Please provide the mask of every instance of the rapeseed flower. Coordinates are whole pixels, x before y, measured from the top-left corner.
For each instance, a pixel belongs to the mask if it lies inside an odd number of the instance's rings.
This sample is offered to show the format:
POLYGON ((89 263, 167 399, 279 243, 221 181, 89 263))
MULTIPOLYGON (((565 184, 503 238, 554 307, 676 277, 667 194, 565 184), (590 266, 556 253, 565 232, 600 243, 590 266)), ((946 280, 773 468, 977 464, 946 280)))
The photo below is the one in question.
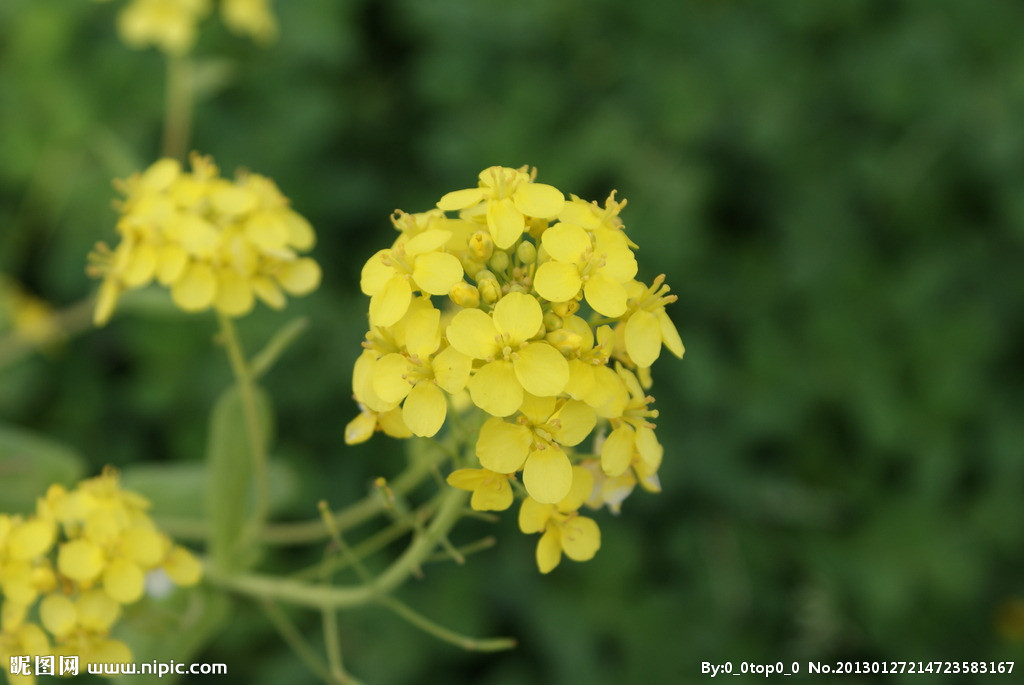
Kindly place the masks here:
POLYGON ((456 416, 453 431, 476 431, 471 454, 454 456, 447 484, 473 493, 469 504, 477 511, 503 511, 521 497, 520 526, 525 533, 541 533, 536 564, 546 574, 565 556, 580 561, 593 557, 601 544, 597 522, 578 513, 583 505, 617 511, 637 486, 654 493, 660 490, 657 474, 664 452, 655 435, 653 398, 644 391, 652 379, 650 368, 663 346, 682 357, 683 345, 664 307, 675 300, 660 275, 649 287, 637 280, 636 246, 628 237, 620 214, 626 203, 610 195, 601 206, 537 182, 529 168, 490 167, 479 174, 477 187, 446 193, 433 209, 420 213, 395 212, 390 219, 398 233, 391 246, 376 253, 362 269, 361 287, 370 298, 365 349, 354 364, 352 388, 361 413, 346 426, 346 442, 363 442, 379 430, 395 436, 435 436, 456 416))
POLYGON ((90 275, 102 277, 94 319, 98 326, 107 323, 122 293, 146 286, 155 281, 169 289, 173 302, 185 312, 200 312, 211 308, 234 318, 251 312, 257 299, 278 310, 286 305, 285 293, 300 297, 318 288, 322 271, 312 258, 301 256, 315 244, 315 235, 309 223, 291 208, 272 180, 258 174, 239 172, 233 182, 222 177, 210 158, 192 154, 192 173, 185 172, 175 159, 161 159, 145 171, 117 184, 126 199, 116 205, 121 214, 116 228, 122 241, 112 250, 101 242, 90 256, 90 275))
POLYGON ((109 469, 100 476, 83 482, 71 490, 54 484, 38 502, 34 514, 27 517, 0 515, 0 666, 7 668, 10 656, 54 654, 76 654, 87 662, 130 662, 132 654, 124 644, 108 636, 124 606, 138 601, 143 595, 146 574, 159 570, 181 587, 194 585, 200 580, 201 566, 192 554, 159 531, 146 512, 150 504, 142 497, 120 488, 117 473, 109 469))
MULTIPOLYGON (((122 40, 130 47, 138 49, 153 46, 170 55, 179 56, 189 53, 196 43, 199 23, 211 12, 212 4, 209 0, 129 0, 117 15, 117 29, 122 40)), ((267 0, 221 0, 220 8, 224 22, 232 32, 252 37, 257 43, 266 44, 276 39, 278 31, 277 23, 267 0)))

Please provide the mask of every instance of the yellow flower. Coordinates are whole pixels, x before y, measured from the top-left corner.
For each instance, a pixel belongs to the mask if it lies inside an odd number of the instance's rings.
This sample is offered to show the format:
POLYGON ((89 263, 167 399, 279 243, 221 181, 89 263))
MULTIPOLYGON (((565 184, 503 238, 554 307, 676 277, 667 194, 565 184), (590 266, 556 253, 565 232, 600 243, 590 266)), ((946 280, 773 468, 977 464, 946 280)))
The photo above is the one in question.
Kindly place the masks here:
POLYGON ((276 39, 278 32, 278 27, 276 19, 270 9, 268 0, 221 0, 221 12, 224 23, 235 33, 250 35, 256 42, 263 44, 269 43, 276 39))
POLYGON ((399 241, 393 248, 380 251, 368 260, 362 269, 361 288, 364 294, 371 296, 369 319, 372 326, 391 326, 404 316, 412 299, 414 288, 428 295, 447 295, 455 284, 462 280, 463 272, 462 265, 456 257, 440 250, 451 237, 451 232, 434 229, 426 231, 406 241, 399 241))
POLYGON ((489 418, 481 429, 476 448, 476 454, 485 468, 499 473, 512 474, 522 469, 524 485, 532 498, 542 503, 556 503, 564 499, 570 491, 573 478, 572 465, 561 446, 574 446, 582 442, 595 426, 596 418, 592 409, 582 402, 575 400, 557 400, 551 397, 541 399, 528 394, 520 408, 521 415, 516 423, 510 423, 496 417, 489 418))
POLYGON ((556 216, 562 209, 565 203, 563 193, 553 186, 535 183, 525 169, 516 169, 494 166, 479 173, 479 187, 453 191, 443 196, 436 205, 443 211, 457 211, 473 207, 482 202, 486 202, 486 222, 495 246, 501 249, 509 248, 521 237, 526 227, 528 218, 547 219, 556 216))
POLYGON ((394 438, 403 439, 413 435, 402 419, 402 412, 397 407, 385 412, 376 412, 366 408, 360 404, 361 412, 346 425, 344 436, 345 443, 351 445, 360 444, 370 439, 375 431, 381 431, 394 438))
POLYGON ((668 295, 669 286, 663 285, 665 278, 664 274, 657 276, 650 287, 636 281, 631 282, 628 287, 631 312, 621 328, 623 335, 623 343, 631 361, 641 368, 649 368, 660 355, 662 344, 673 354, 681 360, 685 350, 677 329, 665 311, 665 305, 678 299, 675 295, 668 295))
POLYGON ((601 450, 601 460, 602 468, 609 477, 620 476, 637 459, 644 464, 648 472, 655 472, 660 465, 663 455, 663 450, 654 432, 655 425, 647 419, 658 417, 658 411, 649 409, 649 405, 654 401, 654 397, 646 396, 636 376, 620 366, 617 370, 620 377, 629 391, 629 400, 619 417, 611 420, 614 428, 605 441, 601 450))
POLYGON ((524 500, 519 513, 519 527, 524 534, 543 533, 536 550, 536 560, 541 573, 548 573, 558 565, 563 554, 576 561, 585 561, 593 558, 600 546, 600 530, 594 520, 579 515, 578 510, 590 495, 593 485, 593 477, 587 469, 577 465, 572 472, 572 487, 570 493, 558 504, 542 504, 528 497, 524 500))
POLYGON ((509 482, 509 475, 483 469, 464 468, 454 471, 447 477, 446 482, 454 487, 473 492, 470 503, 472 508, 477 511, 503 511, 509 508, 513 501, 513 492, 509 482))
POLYGON ((630 282, 637 273, 637 263, 622 232, 605 231, 594 234, 575 224, 557 223, 542 234, 543 247, 551 259, 540 265, 536 273, 535 288, 542 297, 553 302, 573 300, 582 289, 587 302, 597 312, 608 317, 618 317, 626 312, 627 294, 624 284, 630 282))
POLYGON ((131 47, 140 48, 152 45, 171 55, 180 55, 189 52, 196 41, 197 25, 200 19, 209 12, 210 6, 208 0, 133 0, 118 14, 117 27, 122 39, 131 47))
POLYGON ((54 484, 38 502, 35 514, 25 518, 0 515, 0 663, 7 664, 9 656, 44 654, 78 655, 85 661, 118 662, 131 660, 131 653, 123 643, 109 638, 109 632, 121 613, 121 605, 134 603, 143 596, 145 575, 159 568, 175 583, 182 586, 195 585, 201 578, 201 564, 187 549, 173 545, 168 537, 157 529, 146 512, 150 504, 142 497, 121 489, 116 472, 107 469, 101 476, 84 481, 72 490, 54 484), (50 647, 47 632, 55 641, 50 647))
POLYGON ((113 251, 101 243, 91 256, 91 275, 103 277, 94 318, 102 326, 110 317, 121 294, 156 281, 169 288, 175 305, 188 312, 198 312, 213 307, 226 316, 242 316, 252 310, 256 297, 277 310, 286 305, 283 290, 296 297, 315 291, 322 276, 317 262, 299 254, 312 248, 316 237, 307 221, 291 209, 272 180, 256 174, 240 173, 234 182, 222 178, 210 159, 192 155, 192 173, 185 173, 174 159, 161 159, 144 172, 120 183, 125 196, 117 229, 123 240, 113 251))
POLYGON ((478 309, 465 309, 456 314, 447 330, 448 340, 455 349, 468 356, 485 362, 474 374, 468 385, 474 404, 495 416, 507 416, 515 412, 522 403, 525 391, 540 397, 556 396, 563 391, 569 379, 568 363, 562 355, 546 341, 534 339, 543 334, 543 314, 537 300, 525 293, 513 292, 498 301, 491 316, 478 309))

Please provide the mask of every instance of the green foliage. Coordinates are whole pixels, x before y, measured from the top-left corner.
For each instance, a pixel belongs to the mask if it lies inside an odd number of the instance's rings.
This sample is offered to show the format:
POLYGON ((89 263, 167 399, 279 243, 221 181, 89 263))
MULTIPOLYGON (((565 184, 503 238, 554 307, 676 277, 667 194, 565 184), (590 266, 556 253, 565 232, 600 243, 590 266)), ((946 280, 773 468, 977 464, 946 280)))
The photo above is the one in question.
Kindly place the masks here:
POLYGON ((43 497, 51 484, 72 485, 84 475, 85 468, 82 457, 69 447, 49 438, 8 425, 0 424, 0 501, 4 506, 4 511, 10 513, 27 513, 34 512, 37 498, 43 497))
MULTIPOLYGON (((680 301, 669 308, 688 348, 685 362, 662 358, 653 369, 665 449, 661 496, 635 496, 622 520, 600 513, 604 547, 594 561, 540 577, 534 572, 531 542, 506 523, 471 525, 456 544, 494 533, 500 542, 462 567, 425 567, 425 580, 402 593, 418 609, 464 632, 517 635, 522 647, 505 655, 469 655, 438 645, 379 611, 341 615, 346 667, 371 682, 551 683, 701 682, 701 660, 1021 659, 1024 624, 1007 606, 1024 593, 1024 422, 1024 282, 1019 275, 1024 236, 1024 46, 1018 36, 1024 9, 1015 3, 896 0, 689 2, 278 1, 282 39, 265 52, 210 25, 199 42, 208 92, 198 106, 194 144, 229 170, 237 164, 271 176, 318 230, 324 288, 288 307, 311 325, 263 381, 275 404, 279 434, 274 451, 300 474, 300 493, 286 515, 309 519, 319 498, 346 504, 365 494, 373 477, 398 472, 400 449, 382 437, 356 448, 342 447, 342 429, 351 416, 350 373, 366 324, 357 278, 363 261, 393 235, 386 216, 397 206, 416 211, 492 164, 537 165, 541 180, 596 198, 615 188, 630 201, 622 217, 640 245, 641 277, 665 273, 680 301)), ((127 50, 114 37, 112 5, 60 0, 13 0, 0 5, 0 267, 52 302, 69 305, 94 287, 81 272, 91 243, 113 236, 109 180, 150 163, 158 150, 164 72, 158 54, 127 50)), ((214 323, 140 308, 98 331, 0 372, 0 418, 75 445, 95 471, 104 463, 196 463, 205 450, 207 411, 230 376, 211 340, 214 323)), ((241 613, 201 657, 228 664, 234 682, 313 682, 256 616, 241 613)), ((283 319, 264 310, 239 326, 244 340, 267 340, 283 319)), ((281 553, 267 563, 291 569, 296 555, 281 553)))

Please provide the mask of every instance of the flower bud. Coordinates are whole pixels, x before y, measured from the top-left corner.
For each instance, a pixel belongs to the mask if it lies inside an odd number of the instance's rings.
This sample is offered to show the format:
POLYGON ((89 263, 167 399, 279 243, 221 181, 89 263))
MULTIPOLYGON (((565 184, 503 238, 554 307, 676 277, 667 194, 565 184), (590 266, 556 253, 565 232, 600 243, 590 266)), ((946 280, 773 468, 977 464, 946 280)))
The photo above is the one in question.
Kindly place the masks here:
POLYGON ((578 300, 570 300, 566 302, 554 303, 553 302, 551 308, 554 313, 563 318, 570 316, 579 310, 580 306, 578 300))
POLYGON ((470 309, 478 308, 480 301, 480 295, 477 288, 464 281, 455 284, 449 294, 449 296, 453 303, 463 308, 470 309))
POLYGON ((534 244, 524 241, 517 247, 517 258, 524 264, 531 264, 537 259, 537 250, 534 244))
POLYGON ((546 340, 560 352, 564 355, 578 354, 582 346, 582 337, 576 333, 566 329, 559 329, 551 331, 546 337, 546 340))
POLYGON ((478 288, 481 300, 488 304, 493 304, 501 298, 501 288, 496 280, 487 279, 479 281, 478 288))
POLYGON ((562 328, 563 324, 563 319, 552 312, 547 312, 543 318, 544 327, 549 331, 554 331, 562 328))
POLYGON ((505 273, 510 265, 510 261, 508 253, 504 251, 495 251, 491 257, 488 263, 491 268, 494 272, 505 273))
POLYGON ((493 252, 493 242, 488 232, 483 231, 477 231, 469 238, 469 253, 476 259, 480 261, 485 262, 489 260, 493 252))

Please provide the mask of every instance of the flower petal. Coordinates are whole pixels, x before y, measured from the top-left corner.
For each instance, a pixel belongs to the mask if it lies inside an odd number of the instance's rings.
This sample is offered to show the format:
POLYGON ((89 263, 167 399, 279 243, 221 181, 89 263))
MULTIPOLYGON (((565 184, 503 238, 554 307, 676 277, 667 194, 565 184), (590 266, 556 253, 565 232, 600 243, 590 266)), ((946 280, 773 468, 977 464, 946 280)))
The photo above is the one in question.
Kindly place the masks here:
POLYGON ((372 364, 372 387, 375 394, 385 403, 396 403, 408 396, 412 388, 406 377, 409 371, 409 360, 399 353, 390 353, 381 357, 372 364))
POLYGON ((596 416, 594 410, 582 401, 570 400, 563 406, 553 418, 557 419, 561 424, 561 428, 555 436, 555 440, 563 446, 576 446, 589 435, 596 425, 596 416))
POLYGON ((678 332, 674 324, 666 313, 663 308, 657 315, 661 329, 661 335, 665 345, 673 355, 681 359, 685 352, 685 348, 678 332))
POLYGON ((564 194, 552 185, 533 183, 519 185, 512 197, 517 209, 524 214, 532 217, 545 219, 556 216, 563 209, 565 202, 564 194))
POLYGON ((253 292, 248 281, 231 268, 219 270, 215 304, 218 311, 228 316, 242 316, 252 310, 255 300, 253 292))
POLYGON ((457 313, 448 327, 446 333, 448 340, 455 349, 464 354, 476 359, 485 359, 495 355, 501 350, 496 341, 498 333, 490 316, 478 309, 467 309, 457 313))
POLYGON ((384 263, 384 259, 390 259, 391 251, 386 249, 379 251, 369 258, 362 268, 360 283, 362 292, 369 296, 375 295, 383 289, 389 280, 395 276, 395 271, 393 267, 384 263))
POLYGON ((407 279, 396 275, 387 282, 381 291, 371 297, 369 312, 370 323, 374 326, 391 326, 402 318, 406 312, 412 299, 412 291, 407 279))
POLYGON ((571 462, 562 450, 556 447, 533 451, 529 455, 526 461, 523 472, 523 482, 530 496, 541 503, 556 504, 567 496, 571 490, 573 475, 571 462))
POLYGON ((567 513, 578 510, 587 500, 592 494, 594 487, 594 476, 585 466, 572 466, 572 483, 570 491, 557 505, 557 509, 562 512, 567 513))
POLYGON ((628 424, 624 423, 610 433, 604 443, 601 454, 601 464, 605 474, 611 477, 617 477, 627 470, 632 460, 635 448, 635 432, 628 424))
POLYGON ((541 308, 536 299, 524 293, 516 292, 511 292, 500 300, 494 307, 493 316, 494 327, 500 333, 508 336, 509 344, 516 346, 535 336, 542 325, 543 315, 541 308))
POLYGON ((461 263, 454 255, 438 252, 429 252, 416 257, 412 277, 420 289, 432 295, 447 295, 453 286, 462 279, 463 271, 461 263))
POLYGON ((660 355, 662 341, 660 325, 655 315, 645 310, 641 309, 632 314, 625 324, 624 337, 626 350, 632 360, 640 367, 650 367, 660 355))
POLYGON ((467 208, 476 204, 482 200, 484 195, 485 189, 478 187, 459 190, 447 193, 437 202, 437 207, 444 211, 455 211, 467 208))
POLYGON ((651 471, 656 471, 660 466, 663 457, 664 449, 658 441, 654 430, 645 426, 643 426, 637 429, 636 438, 636 448, 641 458, 646 464, 651 471))
POLYGON ((584 259, 584 253, 592 247, 591 239, 587 232, 580 226, 569 223, 557 223, 546 230, 542 236, 542 244, 550 256, 557 261, 576 264, 582 264, 584 259))
POLYGON ((105 591, 116 601, 122 604, 129 604, 135 602, 142 596, 144 589, 144 574, 138 565, 125 559, 119 558, 110 561, 103 574, 103 586, 105 591))
POLYGON ((514 358, 513 363, 516 377, 526 391, 539 397, 556 396, 563 391, 569 380, 569 369, 567 361, 556 349, 546 342, 534 342, 519 350, 514 358))
POLYGON ((322 276, 321 268, 316 261, 310 258, 302 258, 284 263, 276 274, 276 278, 285 291, 295 296, 303 296, 315 290, 320 284, 322 276))
POLYGON ((451 237, 451 233, 447 231, 435 229, 431 229, 421 233, 410 239, 404 245, 404 249, 406 253, 410 258, 414 258, 426 253, 435 251, 446 243, 451 237))
POLYGON ((536 559, 540 572, 544 574, 548 573, 556 567, 560 563, 562 549, 560 538, 560 533, 557 527, 551 526, 539 540, 536 552, 536 559))
POLYGON ((600 270, 592 274, 584 285, 584 293, 587 301, 596 312, 608 317, 616 318, 625 313, 627 305, 626 291, 622 284, 607 277, 600 270))
POLYGON ((513 492, 508 477, 502 474, 488 473, 486 480, 474 490, 470 503, 473 510, 478 511, 503 511, 509 508, 514 501, 513 492))
POLYGON ((525 219, 523 215, 514 205, 511 199, 507 198, 501 200, 488 202, 487 213, 487 221, 495 246, 501 249, 506 249, 513 245, 521 236, 525 228, 525 219))
POLYGON ((521 532, 528 534, 540 532, 544 530, 549 520, 555 511, 554 506, 547 504, 542 504, 526 496, 521 506, 518 517, 518 522, 521 532))
POLYGON ((458 469, 449 474, 446 480, 448 484, 456 488, 467 491, 473 491, 485 481, 489 472, 485 469, 465 468, 458 469))
POLYGON ((209 264, 199 262, 191 265, 174 285, 171 290, 172 298, 176 305, 187 312, 198 312, 206 309, 214 302, 217 285, 214 273, 209 264))
POLYGON ((535 275, 534 288, 541 297, 552 302, 563 302, 571 300, 576 297, 580 290, 582 283, 578 268, 573 263, 554 261, 549 261, 540 265, 535 275))
POLYGON ((458 351, 453 347, 448 347, 434 358, 432 364, 435 378, 439 386, 449 393, 454 394, 462 390, 466 385, 470 376, 473 361, 467 356, 458 351))
POLYGON ((415 385, 404 402, 402 415, 405 425, 416 435, 423 437, 432 437, 439 431, 445 420, 447 409, 447 403, 443 393, 436 384, 428 380, 422 380, 415 385))
POLYGON ((570 375, 569 381, 564 390, 569 396, 575 399, 583 399, 593 392, 594 384, 594 366, 578 359, 568 360, 570 375))
POLYGON ((587 517, 577 516, 561 525, 561 548, 569 558, 578 561, 586 561, 593 558, 601 544, 600 531, 596 523, 587 517))
POLYGON ((605 418, 615 418, 620 417, 629 401, 629 395, 623 382, 613 370, 606 366, 593 367, 594 382, 590 393, 582 398, 588 405, 594 408, 598 416, 605 418))
POLYGON ((492 417, 487 420, 481 428, 476 446, 476 454, 482 466, 497 473, 507 474, 516 472, 522 467, 527 458, 532 440, 532 432, 524 426, 504 421, 499 418, 492 417))

